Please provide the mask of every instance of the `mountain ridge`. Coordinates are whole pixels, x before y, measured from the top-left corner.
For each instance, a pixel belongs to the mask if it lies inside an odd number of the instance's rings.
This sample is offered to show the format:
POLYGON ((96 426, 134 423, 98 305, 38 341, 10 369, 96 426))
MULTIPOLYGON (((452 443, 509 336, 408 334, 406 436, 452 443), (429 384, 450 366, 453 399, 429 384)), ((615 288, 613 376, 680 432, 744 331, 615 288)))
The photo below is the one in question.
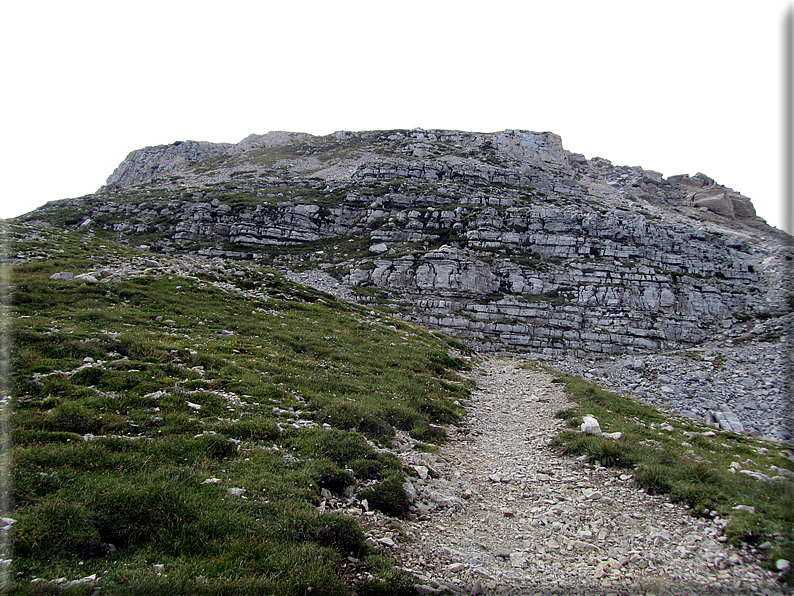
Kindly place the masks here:
MULTIPOLYGON (((728 187, 717 184, 713 179, 699 172, 693 176, 679 174, 664 178, 661 173, 636 166, 615 166, 606 158, 596 157, 588 160, 583 155, 566 151, 559 136, 548 131, 541 133, 512 129, 491 133, 415 129, 411 131, 369 131, 357 133, 342 131, 323 136, 282 131, 272 131, 265 134, 251 134, 238 143, 214 143, 199 141, 178 141, 169 145, 150 146, 132 151, 120 164, 98 192, 150 182, 160 174, 187 170, 201 161, 218 156, 238 156, 249 151, 267 149, 300 143, 321 144, 332 138, 343 145, 348 141, 383 132, 390 133, 389 140, 400 134, 412 137, 407 144, 392 143, 391 153, 405 159, 426 157, 434 152, 427 149, 437 145, 436 140, 452 141, 461 149, 468 149, 471 158, 471 148, 487 148, 510 165, 520 164, 518 171, 525 174, 532 169, 526 166, 566 167, 581 170, 584 164, 602 174, 611 169, 629 171, 641 175, 645 182, 661 184, 666 183, 679 191, 679 198, 690 199, 697 206, 732 219, 748 219, 757 217, 750 199, 728 187), (721 191, 728 196, 719 196, 721 191)), ((321 167, 318 176, 334 178, 321 167)), ((452 161, 452 155, 441 155, 444 162, 452 161)), ((444 170, 436 172, 436 176, 442 179, 444 170)), ((638 198, 648 197, 648 193, 634 195, 638 198)))
POLYGON ((547 354, 584 353, 616 354, 684 348, 725 333, 743 332, 752 321, 785 315, 791 309, 787 278, 792 254, 786 234, 769 226, 756 215, 750 199, 702 174, 670 176, 566 151, 558 134, 512 130, 490 133, 414 129, 334 133, 323 137, 279 131, 249 136, 234 145, 190 141, 132 151, 95 195, 50 204, 21 218, 44 220, 142 246, 154 252, 195 254, 266 261, 285 270, 322 269, 364 302, 376 304, 415 322, 443 329, 478 349, 528 350, 547 354))

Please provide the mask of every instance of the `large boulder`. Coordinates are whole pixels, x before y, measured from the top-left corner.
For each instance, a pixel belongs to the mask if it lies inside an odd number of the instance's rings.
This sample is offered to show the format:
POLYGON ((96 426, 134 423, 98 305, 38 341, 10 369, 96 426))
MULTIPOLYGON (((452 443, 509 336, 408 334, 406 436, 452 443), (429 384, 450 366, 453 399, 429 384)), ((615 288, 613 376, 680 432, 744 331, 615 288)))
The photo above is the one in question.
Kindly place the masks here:
POLYGON ((723 187, 719 186, 710 186, 696 192, 693 197, 693 202, 696 207, 703 207, 713 212, 730 219, 735 219, 735 213, 732 201, 723 187))

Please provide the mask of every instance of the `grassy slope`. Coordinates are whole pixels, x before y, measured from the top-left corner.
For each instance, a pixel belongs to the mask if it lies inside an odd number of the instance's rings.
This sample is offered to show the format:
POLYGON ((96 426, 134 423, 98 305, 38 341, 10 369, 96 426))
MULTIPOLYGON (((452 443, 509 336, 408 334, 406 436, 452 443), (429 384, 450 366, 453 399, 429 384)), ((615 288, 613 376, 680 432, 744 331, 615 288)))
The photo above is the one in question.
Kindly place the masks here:
MULTIPOLYGON (((794 561, 794 484, 789 481, 760 481, 741 473, 731 472, 731 463, 738 462, 742 468, 777 476, 772 466, 792 470, 792 464, 783 454, 784 446, 779 443, 757 439, 731 432, 717 431, 701 423, 682 417, 674 417, 629 398, 612 393, 578 377, 561 374, 555 382, 563 383, 576 407, 558 412, 557 417, 569 420, 569 426, 578 430, 563 431, 554 442, 570 455, 586 455, 591 462, 606 466, 633 468, 637 485, 652 494, 668 494, 673 502, 686 504, 696 516, 719 517, 727 523, 724 532, 730 543, 753 549, 766 542, 772 543, 765 553, 770 570, 778 557, 794 561), (578 429, 584 415, 594 415, 605 432, 622 432, 622 437, 618 440, 580 433, 578 429), (740 505, 755 507, 755 513, 732 509, 740 505)), ((791 583, 794 578, 790 572, 783 579, 791 583)))
MULTIPOLYGON (((45 590, 33 577, 74 579, 96 573, 105 593, 221 593, 348 594, 353 586, 361 593, 398 593, 404 582, 386 561, 371 555, 354 520, 339 514, 317 515, 322 488, 339 494, 348 486, 368 489, 369 500, 400 511, 402 471, 397 459, 372 447, 389 442, 396 426, 423 438, 428 424, 454 421, 461 411, 455 400, 468 392, 454 372, 466 364, 448 355, 450 346, 426 331, 297 285, 254 265, 239 265, 244 274, 224 280, 260 295, 256 300, 214 287, 212 274, 203 279, 150 275, 107 284, 48 279, 57 271, 83 272, 102 264, 112 265, 137 255, 132 249, 68 233, 40 231, 37 239, 23 239, 31 230, 11 227, 10 253, 28 258, 12 270, 12 398, 14 561, 9 574, 19 592, 45 590), (229 495, 228 488, 245 488, 244 496, 229 495), (353 576, 377 578, 362 583, 353 576), (152 565, 165 565, 160 576, 152 565)), ((91 585, 69 587, 74 593, 91 593, 91 585)))
MULTIPOLYGON (((351 592, 397 594, 408 587, 388 560, 369 554, 358 527, 347 517, 315 514, 322 488, 339 493, 352 484, 370 501, 394 513, 402 510, 400 463, 371 445, 388 443, 393 427, 409 430, 418 438, 430 438, 426 424, 454 420, 460 411, 454 400, 466 393, 453 371, 465 364, 446 355, 449 346, 425 331, 297 285, 256 266, 238 265, 245 275, 190 279, 153 275, 115 283, 90 284, 48 280, 51 272, 69 270, 77 273, 139 255, 132 249, 58 232, 40 232, 40 240, 14 241, 12 251, 30 259, 13 270, 14 475, 13 480, 15 560, 11 569, 16 591, 57 591, 55 586, 29 583, 34 576, 75 579, 95 572, 108 593, 307 593, 345 594, 351 592), (253 300, 212 286, 221 279, 261 295, 253 300), (332 428, 292 428, 298 418, 332 428), (227 494, 232 487, 246 488, 245 499, 227 494), (86 356, 103 363, 80 369, 86 356), (152 564, 163 564, 166 570, 159 576, 152 564), (208 477, 221 479, 218 484, 202 484, 208 477), (85 434, 105 437, 85 442, 85 434), (386 579, 360 582, 360 576, 386 579)), ((587 454, 593 462, 635 468, 638 485, 652 492, 667 493, 699 514, 706 508, 731 521, 725 532, 731 541, 755 547, 770 539, 769 561, 781 556, 792 560, 792 485, 762 482, 726 471, 732 461, 774 475, 769 466, 790 467, 779 446, 727 432, 708 436, 708 428, 686 419, 673 419, 674 432, 658 426, 669 419, 657 410, 603 390, 576 377, 560 376, 578 407, 559 414, 577 427, 583 414, 595 414, 607 431, 623 431, 619 442, 564 431, 556 441, 571 454, 587 454), (732 510, 738 504, 755 506, 756 515, 732 510)), ((73 586, 66 591, 90 594, 91 586, 73 586)))

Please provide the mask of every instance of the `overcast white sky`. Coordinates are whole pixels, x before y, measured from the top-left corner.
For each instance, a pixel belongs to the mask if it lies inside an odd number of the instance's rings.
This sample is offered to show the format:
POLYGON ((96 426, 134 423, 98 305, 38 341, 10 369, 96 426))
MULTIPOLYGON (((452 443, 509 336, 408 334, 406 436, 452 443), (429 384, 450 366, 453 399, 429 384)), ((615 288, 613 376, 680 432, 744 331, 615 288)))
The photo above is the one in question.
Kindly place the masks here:
POLYGON ((2 140, 3 191, 0 218, 21 215, 50 200, 79 196, 95 191, 128 153, 137 148, 183 140, 237 142, 249 134, 280 130, 326 134, 334 131, 424 127, 488 132, 512 128, 559 133, 566 149, 672 175, 700 171, 752 198, 761 217, 782 228, 782 20, 791 3, 780 0, 746 1, 505 1, 475 2, 436 0, 390 2, 364 1, 129 1, 5 2, 0 9, 0 49, 4 58, 2 140))

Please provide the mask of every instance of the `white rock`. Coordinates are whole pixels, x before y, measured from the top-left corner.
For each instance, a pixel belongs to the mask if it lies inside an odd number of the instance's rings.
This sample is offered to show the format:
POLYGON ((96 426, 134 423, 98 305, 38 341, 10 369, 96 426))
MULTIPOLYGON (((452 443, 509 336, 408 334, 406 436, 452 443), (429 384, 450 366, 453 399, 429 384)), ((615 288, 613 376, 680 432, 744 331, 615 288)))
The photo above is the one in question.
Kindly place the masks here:
POLYGON ((429 471, 427 467, 420 465, 417 465, 413 466, 414 469, 422 480, 426 480, 428 477, 428 473, 429 471))
POLYGON ((84 281, 90 283, 98 283, 99 280, 95 277, 89 274, 80 274, 73 277, 74 281, 84 281))
POLYGON ((772 479, 767 475, 758 471, 748 470, 739 470, 739 473, 745 474, 757 480, 762 481, 769 481, 772 479))
POLYGON ((229 488, 228 490, 227 488, 227 493, 233 496, 240 496, 244 495, 247 491, 246 489, 240 488, 229 488))
POLYGON ((212 477, 203 481, 201 484, 216 484, 221 482, 221 480, 217 478, 213 477, 212 477))
POLYGON ((791 567, 791 562, 785 559, 778 559, 775 564, 776 569, 779 571, 783 572, 789 570, 791 567))
POLYGON ((403 483, 402 487, 408 497, 409 501, 412 502, 416 501, 417 494, 416 490, 411 482, 407 481, 403 483))
POLYGON ((187 406, 195 410, 200 410, 201 408, 202 407, 198 404, 193 403, 189 402, 186 402, 187 406))
POLYGON ((581 426, 581 431, 587 434, 591 434, 599 436, 603 434, 602 433, 598 420, 594 417, 589 415, 583 416, 583 422, 581 426))
POLYGON ((752 514, 755 514, 756 512, 755 508, 752 506, 741 505, 737 505, 731 509, 741 511, 746 511, 752 514))
POLYGON ((587 488, 582 488, 582 492, 585 498, 591 500, 598 500, 602 498, 603 494, 595 489, 587 488))

